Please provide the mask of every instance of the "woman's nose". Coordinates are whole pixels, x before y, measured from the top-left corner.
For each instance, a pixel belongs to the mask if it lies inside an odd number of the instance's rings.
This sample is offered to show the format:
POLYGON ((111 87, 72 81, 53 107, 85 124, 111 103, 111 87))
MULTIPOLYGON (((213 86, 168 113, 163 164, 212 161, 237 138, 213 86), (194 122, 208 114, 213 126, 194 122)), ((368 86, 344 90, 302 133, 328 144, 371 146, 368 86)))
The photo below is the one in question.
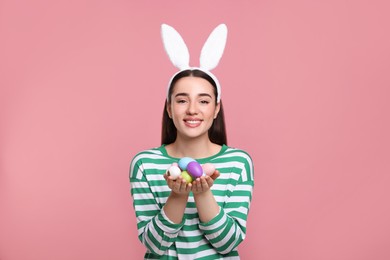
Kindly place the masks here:
POLYGON ((195 102, 189 102, 188 108, 187 109, 187 113, 190 114, 197 114, 197 106, 195 102))

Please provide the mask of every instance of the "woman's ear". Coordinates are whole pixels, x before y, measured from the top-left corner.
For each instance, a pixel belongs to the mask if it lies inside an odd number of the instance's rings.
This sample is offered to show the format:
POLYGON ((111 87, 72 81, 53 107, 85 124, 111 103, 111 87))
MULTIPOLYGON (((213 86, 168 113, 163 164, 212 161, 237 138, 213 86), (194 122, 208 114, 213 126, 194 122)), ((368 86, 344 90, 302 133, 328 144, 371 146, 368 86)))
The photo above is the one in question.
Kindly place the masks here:
POLYGON ((172 120, 171 111, 171 107, 169 102, 167 100, 166 107, 167 113, 170 119, 171 118, 172 120))
POLYGON ((220 103, 217 103, 214 115, 214 118, 215 120, 220 110, 220 103))

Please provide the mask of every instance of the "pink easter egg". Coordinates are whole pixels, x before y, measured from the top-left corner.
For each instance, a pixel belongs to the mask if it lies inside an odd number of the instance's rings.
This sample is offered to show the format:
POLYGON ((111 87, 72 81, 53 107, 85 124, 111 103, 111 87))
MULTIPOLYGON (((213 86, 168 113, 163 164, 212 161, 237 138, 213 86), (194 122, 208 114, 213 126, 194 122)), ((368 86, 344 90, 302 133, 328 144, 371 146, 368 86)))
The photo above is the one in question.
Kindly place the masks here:
POLYGON ((213 164, 209 163, 206 163, 202 165, 203 170, 206 175, 210 176, 215 172, 215 168, 213 164))
POLYGON ((187 166, 187 171, 193 178, 197 178, 202 176, 203 172, 203 170, 200 164, 196 161, 191 161, 193 162, 189 162, 187 166))

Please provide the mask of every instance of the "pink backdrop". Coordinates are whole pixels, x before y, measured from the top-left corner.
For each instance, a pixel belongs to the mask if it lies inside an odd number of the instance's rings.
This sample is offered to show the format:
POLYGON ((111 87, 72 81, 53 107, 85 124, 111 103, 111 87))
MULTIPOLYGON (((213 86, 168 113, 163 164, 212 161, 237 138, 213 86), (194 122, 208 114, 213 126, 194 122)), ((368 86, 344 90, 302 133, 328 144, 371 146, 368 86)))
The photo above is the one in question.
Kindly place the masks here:
POLYGON ((390 124, 389 119, 390 69, 389 1, 306 0, 248 1, 96 1, 0 0, 0 260, 23 260, 142 259, 144 248, 137 239, 136 224, 129 191, 128 173, 130 160, 138 151, 159 145, 161 115, 167 81, 175 70, 164 53, 160 37, 160 23, 173 25, 185 38, 192 56, 192 65, 197 66, 201 46, 212 29, 222 21, 229 27, 228 45, 219 67, 214 71, 221 81, 228 126, 229 145, 247 150, 252 156, 255 164, 255 183, 254 198, 249 217, 247 238, 240 247, 242 259, 283 260, 381 260, 390 259, 390 188, 390 124))

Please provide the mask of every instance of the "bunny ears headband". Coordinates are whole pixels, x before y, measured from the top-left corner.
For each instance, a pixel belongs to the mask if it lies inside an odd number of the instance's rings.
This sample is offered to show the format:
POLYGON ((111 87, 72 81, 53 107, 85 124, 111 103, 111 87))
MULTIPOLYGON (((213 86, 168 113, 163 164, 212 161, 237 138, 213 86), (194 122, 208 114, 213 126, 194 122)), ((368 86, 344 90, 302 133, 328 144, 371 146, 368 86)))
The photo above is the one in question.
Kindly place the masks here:
MULTIPOLYGON (((210 76, 215 82, 217 89, 217 102, 220 103, 221 90, 220 85, 218 80, 210 71, 217 66, 221 58, 226 44, 227 34, 227 28, 225 24, 221 24, 212 31, 205 43, 201 51, 200 60, 200 67, 190 67, 189 62, 190 58, 188 49, 183 39, 177 31, 172 27, 162 23, 161 30, 162 38, 165 50, 167 53, 169 58, 175 67, 176 67, 180 70, 173 75, 168 84, 168 92, 169 94, 169 88, 174 77, 179 73, 185 70, 192 69, 196 69, 204 72, 210 76)), ((167 95, 167 99, 169 99, 168 94, 167 95)))

